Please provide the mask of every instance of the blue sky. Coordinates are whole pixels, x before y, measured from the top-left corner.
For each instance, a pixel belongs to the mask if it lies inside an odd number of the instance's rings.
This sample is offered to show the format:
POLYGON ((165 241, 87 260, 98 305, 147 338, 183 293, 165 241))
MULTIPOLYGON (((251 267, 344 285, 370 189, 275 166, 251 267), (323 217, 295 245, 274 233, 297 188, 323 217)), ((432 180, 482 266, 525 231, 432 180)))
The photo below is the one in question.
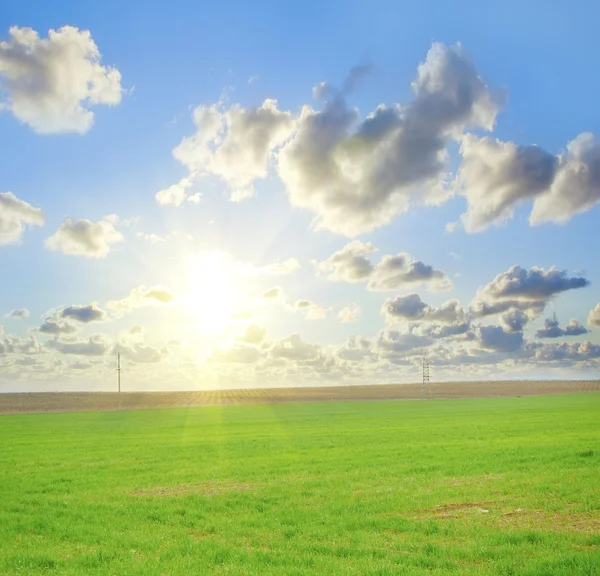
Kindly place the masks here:
POLYGON ((109 389, 115 353, 122 352, 132 389, 293 385, 417 380, 421 354, 429 352, 437 379, 592 377, 600 363, 597 232, 600 215, 600 116, 595 113, 599 85, 593 72, 594 36, 599 9, 590 2, 462 2, 192 3, 111 2, 10 2, 0 14, 0 194, 0 265, 5 272, 1 291, 0 390, 109 389), (361 131, 380 105, 386 105, 386 133, 371 141, 361 131), (223 123, 218 139, 206 140, 210 121, 193 122, 200 109, 223 123), (93 61, 104 91, 93 97, 85 80, 93 61), (8 192, 29 207, 19 209, 21 233, 1 231, 18 220, 8 192), (551 338, 536 333, 555 313, 558 321, 551 338), (186 181, 176 200, 156 194, 186 181), (101 59, 71 50, 93 42, 101 59), (49 30, 59 31, 71 27, 57 44, 47 43, 49 30), (79 105, 94 123, 68 116, 79 105), (192 136, 196 143, 183 161, 176 159, 192 136), (10 29, 36 31, 38 38, 11 35, 10 29), (447 300, 457 300, 454 315, 441 313, 447 300), (333 120, 353 116, 340 134, 333 120), (263 298, 264 291, 281 286, 278 298, 263 298), (323 99, 314 99, 313 88, 324 82, 323 99), (478 301, 499 312, 477 312, 478 301), (230 201, 236 190, 250 196, 240 201, 230 201), (356 74, 355 87, 342 88, 356 74), (386 264, 385 256, 405 255, 386 264), (243 309, 246 319, 231 318, 243 309), (499 202, 506 208, 491 216, 499 202))

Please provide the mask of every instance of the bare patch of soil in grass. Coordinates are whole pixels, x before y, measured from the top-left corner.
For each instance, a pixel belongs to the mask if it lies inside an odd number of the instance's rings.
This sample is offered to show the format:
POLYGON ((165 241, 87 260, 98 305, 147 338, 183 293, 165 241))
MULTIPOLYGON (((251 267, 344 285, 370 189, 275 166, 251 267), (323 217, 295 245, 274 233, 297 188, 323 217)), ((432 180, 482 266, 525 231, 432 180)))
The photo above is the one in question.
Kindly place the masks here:
POLYGON ((160 486, 136 490, 133 493, 134 496, 167 497, 177 497, 191 495, 200 495, 210 497, 229 493, 249 491, 253 490, 253 486, 249 484, 210 481, 194 484, 186 484, 170 486, 160 486))
POLYGON ((504 500, 488 500, 484 501, 451 503, 428 509, 417 509, 398 514, 389 514, 385 516, 400 515, 413 520, 425 520, 462 519, 469 516, 481 518, 487 526, 496 526, 502 529, 516 529, 584 533, 593 535, 600 533, 600 515, 597 511, 583 512, 571 512, 567 510, 562 512, 551 512, 546 510, 536 509, 507 508, 504 500))
POLYGON ((550 530, 564 532, 579 532, 589 534, 596 534, 600 533, 600 514, 591 512, 579 513, 572 512, 556 513, 552 513, 542 510, 533 510, 518 509, 502 513, 498 518, 498 525, 503 528, 510 528, 540 530, 546 531, 550 530))

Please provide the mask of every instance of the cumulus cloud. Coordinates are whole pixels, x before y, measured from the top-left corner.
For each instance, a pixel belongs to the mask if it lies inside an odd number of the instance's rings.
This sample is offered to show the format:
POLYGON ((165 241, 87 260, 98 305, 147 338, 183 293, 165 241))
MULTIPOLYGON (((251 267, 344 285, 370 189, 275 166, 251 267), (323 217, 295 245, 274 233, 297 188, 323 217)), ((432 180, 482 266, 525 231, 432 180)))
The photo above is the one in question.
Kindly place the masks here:
POLYGON ((178 183, 156 194, 158 203, 179 205, 186 199, 186 191, 193 182, 204 176, 217 176, 229 185, 231 201, 240 201, 254 194, 253 181, 266 178, 273 151, 289 137, 294 125, 292 113, 278 109, 276 100, 266 99, 260 107, 244 108, 236 104, 225 110, 221 105, 199 106, 194 110, 193 117, 197 132, 193 136, 184 138, 180 144, 173 150, 173 156, 189 169, 189 175, 178 183))
POLYGON ((337 91, 326 82, 313 91, 317 98, 325 100, 324 108, 317 112, 307 105, 302 110, 294 137, 281 149, 278 166, 279 174, 285 184, 292 204, 311 210, 316 214, 317 225, 348 236, 360 234, 389 223, 393 217, 407 209, 412 198, 419 197, 425 202, 436 203, 446 195, 441 191, 441 181, 447 168, 446 141, 469 127, 492 129, 500 106, 479 75, 470 59, 460 45, 448 46, 437 43, 432 45, 425 60, 418 68, 416 80, 412 83, 413 99, 408 105, 380 106, 362 121, 357 110, 350 108, 346 102, 346 93, 337 91))
POLYGON ((434 323, 449 324, 460 324, 464 323, 468 320, 468 316, 461 306, 458 300, 452 299, 445 302, 438 308, 429 305, 422 301, 418 294, 411 293, 386 300, 382 309, 383 313, 390 319, 400 319, 409 321, 420 320, 434 323))
MULTIPOLYGON (((43 346, 36 340, 35 336, 31 335, 28 337, 24 338, 12 335, 8 335, 2 340, 0 340, 0 354, 26 354, 26 355, 43 353, 44 349, 43 346)), ((2 328, 0 325, 0 335, 2 335, 2 328)))
POLYGON ((468 210, 461 218, 466 232, 478 232, 493 223, 501 223, 512 217, 516 205, 539 194, 548 188, 554 178, 558 164, 556 157, 536 146, 518 146, 510 142, 504 142, 486 137, 478 138, 473 135, 466 135, 462 138, 460 151, 462 156, 462 162, 455 183, 459 191, 467 198, 468 210))
POLYGON ((598 303, 595 308, 590 311, 588 317, 588 325, 596 327, 600 327, 600 303, 598 303))
POLYGON ((27 124, 38 133, 87 132, 93 124, 94 114, 88 107, 102 104, 115 105, 120 102, 122 93, 120 72, 115 68, 100 65, 101 55, 89 31, 80 31, 77 27, 65 26, 57 30, 49 30, 47 38, 41 38, 34 29, 14 26, 9 29, 10 39, 0 42, 0 93, 4 93, 5 103, 1 108, 9 109, 17 119, 27 124))
POLYGON ((257 362, 262 356, 261 352, 257 347, 240 343, 235 343, 230 347, 226 348, 214 349, 210 358, 211 361, 221 363, 246 364, 252 364, 257 362))
POLYGON ((484 316, 506 312, 511 309, 517 309, 535 316, 539 315, 544 309, 547 303, 556 295, 566 291, 585 287, 589 285, 589 281, 581 276, 569 276, 567 271, 562 271, 552 267, 547 270, 543 268, 533 267, 528 270, 515 265, 505 272, 498 275, 489 283, 479 290, 471 306, 471 310, 475 316, 484 316))
POLYGON ((113 244, 123 241, 123 235, 117 231, 112 223, 106 220, 95 223, 85 219, 75 221, 67 217, 57 232, 46 240, 45 244, 48 249, 61 252, 68 255, 82 256, 90 258, 105 258, 110 251, 113 244))
POLYGON ((141 342, 132 341, 134 342, 121 342, 114 346, 112 353, 115 354, 120 353, 122 357, 126 358, 136 363, 156 363, 160 362, 170 355, 167 347, 163 347, 159 349, 145 344, 141 342))
POLYGON ((505 331, 503 327, 491 325, 493 326, 481 326, 477 327, 476 332, 478 342, 483 349, 501 352, 512 352, 522 347, 524 343, 523 332, 511 332, 505 331))
POLYGON ((276 286, 266 290, 260 295, 259 302, 265 304, 280 304, 285 302, 285 298, 283 288, 280 286, 276 286))
POLYGON ((352 323, 356 322, 359 318, 362 312, 360 306, 356 304, 352 304, 351 306, 347 306, 342 308, 338 313, 338 317, 342 323, 352 323))
POLYGON ((148 287, 143 284, 131 290, 129 296, 120 300, 112 300, 106 303, 106 307, 121 313, 137 308, 152 306, 160 306, 171 305, 175 303, 177 299, 174 293, 168 288, 159 285, 148 287))
POLYGON ((529 320, 529 318, 526 313, 521 310, 515 309, 511 309, 506 312, 501 316, 501 320, 504 327, 508 332, 522 332, 529 320))
POLYGON ((325 318, 327 314, 327 310, 315 303, 310 300, 302 299, 304 300, 297 300, 294 305, 294 309, 299 312, 302 313, 307 320, 316 320, 325 318))
POLYGON ((461 218, 467 232, 478 232, 493 224, 498 224, 512 218, 516 206, 528 200, 534 200, 529 222, 533 225, 548 222, 565 223, 574 215, 588 210, 600 201, 600 141, 591 133, 583 133, 567 144, 566 152, 555 156, 536 146, 519 146, 513 143, 467 135, 462 138, 461 147, 462 162, 454 184, 456 190, 467 198, 468 210, 461 218))
POLYGON ((328 274, 327 279, 333 281, 356 282, 362 281, 368 279, 373 272, 374 265, 365 255, 377 252, 377 249, 370 243, 364 243, 355 239, 324 261, 318 263, 318 268, 322 271, 328 274))
POLYGON ((191 178, 182 178, 179 182, 159 191, 155 194, 155 198, 158 203, 162 205, 169 205, 180 206, 187 198, 187 190, 191 187, 192 183, 191 178))
POLYGON ((93 334, 90 338, 85 339, 58 337, 48 341, 45 345, 63 354, 67 354, 87 356, 101 356, 107 353, 110 348, 110 342, 106 336, 102 334, 93 334))
POLYGON ((279 276, 287 275, 297 271, 301 268, 300 262, 295 258, 291 257, 283 261, 276 261, 267 265, 254 267, 250 266, 246 267, 248 275, 256 274, 256 275, 279 276))
POLYGON ((555 338, 567 336, 579 336, 587 333, 588 331, 584 326, 575 319, 571 319, 569 323, 565 328, 561 328, 557 319, 556 318, 550 319, 546 318, 544 322, 544 327, 536 331, 536 338, 555 338))
POLYGON ((11 192, 0 193, 0 246, 17 243, 21 240, 26 226, 42 226, 44 223, 44 216, 42 210, 34 207, 28 203, 18 198, 11 192))
POLYGON ((317 268, 326 275, 327 280, 334 281, 355 282, 368 281, 367 288, 372 291, 390 291, 406 286, 426 283, 431 290, 443 290, 451 287, 451 282, 444 273, 421 261, 415 260, 407 253, 400 253, 396 255, 384 255, 376 265, 366 255, 378 251, 372 244, 354 240, 325 260, 317 264, 317 268))
POLYGON ((562 223, 566 222, 574 215, 588 210, 600 201, 600 141, 593 135, 589 133, 582 133, 568 144, 566 153, 560 155, 558 159, 559 165, 555 179, 547 192, 536 198, 530 218, 530 222, 535 225, 546 221, 562 223))
POLYGON ((25 319, 29 317, 30 313, 28 309, 27 308, 23 308, 21 309, 15 309, 10 311, 3 316, 6 318, 14 318, 25 319))
POLYGON ((353 335, 350 336, 345 344, 337 349, 335 353, 340 359, 352 362, 377 361, 378 356, 374 348, 373 342, 359 336, 353 335))
POLYGON ((47 317, 38 329, 40 333, 47 334, 55 335, 64 334, 72 334, 77 331, 76 327, 70 323, 58 319, 54 317, 47 317))
POLYGON ((150 242, 150 243, 155 244, 164 242, 168 240, 170 236, 169 234, 159 235, 161 234, 148 233, 138 232, 136 235, 137 237, 150 242))
POLYGON ((554 362, 559 361, 581 362, 600 358, 600 346, 587 341, 583 343, 554 343, 538 348, 535 352, 535 360, 540 361, 554 362))
POLYGON ((270 351, 271 357, 275 359, 282 359, 294 361, 304 361, 316 358, 320 355, 322 351, 319 345, 308 343, 301 338, 299 334, 294 334, 276 341, 272 345, 270 351))
POLYGON ((247 326, 243 334, 235 337, 235 340, 249 344, 257 345, 263 342, 265 338, 266 334, 266 329, 254 324, 250 324, 252 325, 247 326))
POLYGON ((106 319, 106 312, 100 308, 96 303, 85 305, 73 305, 65 307, 61 310, 59 314, 61 318, 71 319, 81 323, 86 323, 102 321, 106 319))

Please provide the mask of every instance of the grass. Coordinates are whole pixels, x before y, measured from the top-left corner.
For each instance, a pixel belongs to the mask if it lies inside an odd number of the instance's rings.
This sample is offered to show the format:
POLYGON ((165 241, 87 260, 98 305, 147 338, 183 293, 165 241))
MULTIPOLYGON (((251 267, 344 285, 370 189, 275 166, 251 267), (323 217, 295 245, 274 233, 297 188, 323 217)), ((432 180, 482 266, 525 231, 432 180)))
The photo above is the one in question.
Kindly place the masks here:
POLYGON ((47 414, 0 417, 0 575, 165 575, 226 574, 295 575, 324 574, 347 575, 449 574, 600 575, 600 393, 566 396, 415 402, 362 402, 196 408, 126 412, 47 414))

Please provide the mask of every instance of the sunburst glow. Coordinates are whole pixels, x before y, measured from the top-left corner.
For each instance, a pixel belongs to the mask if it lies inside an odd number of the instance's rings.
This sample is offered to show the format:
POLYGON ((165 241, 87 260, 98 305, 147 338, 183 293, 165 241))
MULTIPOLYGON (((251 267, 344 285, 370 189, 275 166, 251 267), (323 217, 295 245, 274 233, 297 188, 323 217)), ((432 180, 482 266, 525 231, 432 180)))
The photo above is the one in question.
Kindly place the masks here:
POLYGON ((188 263, 188 272, 189 290, 182 300, 185 306, 196 320, 199 331, 204 332, 217 332, 226 325, 239 297, 233 272, 226 259, 220 251, 213 251, 199 254, 188 263))

